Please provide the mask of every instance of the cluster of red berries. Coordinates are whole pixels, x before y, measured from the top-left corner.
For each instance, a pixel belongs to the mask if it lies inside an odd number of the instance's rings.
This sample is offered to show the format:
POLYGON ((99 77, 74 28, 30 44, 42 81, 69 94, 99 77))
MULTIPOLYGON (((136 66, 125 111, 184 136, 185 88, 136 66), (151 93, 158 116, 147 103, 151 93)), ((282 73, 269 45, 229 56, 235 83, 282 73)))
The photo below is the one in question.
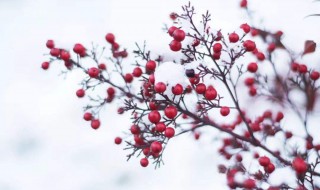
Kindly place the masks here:
POLYGON ((174 41, 173 39, 169 45, 171 50, 177 52, 175 51, 180 51, 182 47, 182 46, 181 42, 185 39, 186 35, 184 31, 183 30, 176 27, 175 26, 171 26, 168 30, 168 34, 172 37, 173 37, 174 41))
MULTIPOLYGON (((296 62, 292 62, 291 65, 291 70, 294 72, 296 72, 302 75, 308 73, 308 67, 304 64, 300 64, 296 62)), ((314 80, 314 81, 319 79, 320 75, 320 73, 317 71, 309 71, 309 75, 310 79, 314 80)))

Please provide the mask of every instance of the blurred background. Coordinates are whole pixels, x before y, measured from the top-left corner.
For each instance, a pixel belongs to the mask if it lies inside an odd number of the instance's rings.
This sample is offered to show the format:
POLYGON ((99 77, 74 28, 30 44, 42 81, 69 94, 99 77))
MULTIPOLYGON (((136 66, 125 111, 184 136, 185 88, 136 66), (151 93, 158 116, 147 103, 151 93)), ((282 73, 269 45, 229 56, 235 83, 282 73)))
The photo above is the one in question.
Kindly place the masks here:
MULTIPOLYGON (((127 129, 129 121, 127 117, 119 117, 116 113, 116 105, 108 107, 102 114, 102 127, 95 131, 82 118, 82 108, 86 102, 75 97, 75 92, 79 87, 80 78, 76 72, 64 77, 59 75, 59 68, 52 67, 46 72, 39 67, 45 59, 44 54, 48 52, 45 46, 46 39, 54 39, 58 45, 70 47, 77 42, 88 44, 94 43, 106 45, 104 38, 106 33, 111 32, 115 34, 118 42, 128 48, 129 53, 133 51, 135 42, 142 43, 145 39, 153 51, 168 41, 167 36, 162 30, 164 23, 171 23, 168 15, 172 12, 178 12, 187 1, 177 0, 164 0, 160 1, 150 0, 31 0, 0 0, 0 64, 1 68, 0 83, 1 90, 0 99, 0 190, 35 190, 39 189, 54 190, 79 190, 162 189, 225 189, 225 177, 217 173, 217 165, 221 161, 215 150, 216 145, 214 138, 220 135, 217 131, 207 130, 199 141, 195 141, 192 135, 185 135, 175 139, 167 148, 164 157, 165 165, 155 171, 151 165, 147 168, 140 168, 139 159, 126 160, 127 153, 113 143, 113 139, 127 129)), ((254 23, 266 28, 285 32, 284 42, 295 51, 302 51, 305 39, 311 39, 320 43, 320 17, 304 17, 310 14, 320 13, 320 3, 309 0, 249 0, 249 7, 255 11, 254 23)), ((196 0, 193 4, 199 14, 208 9, 212 12, 216 30, 221 28, 225 31, 233 31, 248 20, 244 10, 239 9, 239 0, 196 0)))

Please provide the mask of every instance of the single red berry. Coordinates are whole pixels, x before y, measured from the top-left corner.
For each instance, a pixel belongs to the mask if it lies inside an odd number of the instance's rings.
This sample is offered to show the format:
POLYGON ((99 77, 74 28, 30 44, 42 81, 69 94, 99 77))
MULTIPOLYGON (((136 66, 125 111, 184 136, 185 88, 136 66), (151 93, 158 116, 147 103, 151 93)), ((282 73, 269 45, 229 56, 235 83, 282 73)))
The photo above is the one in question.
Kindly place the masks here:
POLYGON ((247 40, 243 42, 243 47, 244 47, 246 51, 251 52, 255 50, 256 49, 256 45, 254 41, 248 40, 247 40))
POLYGON ((308 70, 307 66, 304 64, 300 64, 299 67, 299 72, 302 74, 306 73, 308 70))
POLYGON ((246 23, 241 25, 240 26, 240 27, 245 33, 249 33, 251 29, 251 27, 246 23))
POLYGON ((292 164, 292 168, 293 167, 297 174, 302 174, 306 172, 308 168, 308 166, 304 160, 305 159, 300 158, 302 157, 297 157, 293 160, 292 164))
POLYGON ((255 80, 253 77, 249 77, 245 79, 245 85, 248 86, 252 86, 254 84, 255 80))
POLYGON ((214 52, 213 57, 214 60, 219 60, 221 56, 221 52, 217 53, 214 52))
POLYGON ((141 68, 140 67, 136 67, 135 69, 134 67, 133 73, 132 73, 134 77, 140 77, 141 76, 143 72, 141 68))
POLYGON ((291 64, 291 69, 293 72, 297 72, 299 69, 299 64, 294 62, 291 64))
POLYGON ((242 154, 237 154, 236 156, 236 160, 239 162, 241 162, 243 159, 241 155, 242 154))
POLYGON ((76 43, 73 49, 74 52, 81 55, 81 54, 85 54, 86 49, 84 47, 82 44, 77 43, 77 45, 76 43))
POLYGON ((80 98, 84 97, 85 93, 85 90, 81 89, 80 89, 76 91, 76 95, 80 98))
POLYGON ((231 43, 235 43, 239 41, 239 35, 237 33, 233 32, 234 33, 229 34, 229 40, 231 43))
POLYGON ((133 80, 133 75, 129 73, 127 73, 124 77, 125 82, 127 83, 131 83, 133 80))
POLYGON ((195 140, 198 140, 200 137, 200 133, 199 132, 195 132, 194 135, 195 140))
POLYGON ((288 131, 284 133, 286 134, 285 135, 287 139, 289 139, 293 136, 292 132, 288 131))
POLYGON ((62 50, 60 53, 60 58, 65 61, 68 61, 70 58, 71 57, 69 52, 68 51, 62 50))
POLYGON ((47 48, 51 49, 55 47, 54 41, 52 40, 47 40, 46 45, 47 48))
POLYGON ((271 173, 275 170, 275 168, 274 164, 270 163, 266 168, 265 166, 265 171, 270 174, 271 173))
POLYGON ((143 167, 147 167, 149 163, 148 159, 146 158, 142 158, 140 161, 140 165, 143 167))
POLYGON ((160 113, 156 110, 151 111, 148 115, 148 118, 150 122, 155 124, 159 122, 161 118, 161 117, 160 113))
POLYGON ((273 52, 276 48, 276 44, 272 42, 272 43, 269 44, 267 49, 269 53, 270 52, 273 52))
POLYGON ((247 0, 241 0, 240 5, 241 8, 246 8, 247 6, 247 0))
POLYGON ((254 86, 250 86, 249 91, 250 96, 255 96, 257 94, 257 90, 254 86))
POLYGON ((199 74, 195 74, 195 76, 194 77, 190 77, 189 80, 190 83, 194 85, 198 84, 200 81, 200 79, 199 74))
POLYGON ((266 110, 263 114, 263 117, 266 118, 272 118, 272 112, 270 110, 266 110))
POLYGON ((220 109, 220 113, 222 116, 226 116, 229 115, 230 111, 230 108, 225 106, 222 106, 220 109))
POLYGON ((146 70, 149 71, 154 71, 156 67, 156 62, 152 60, 151 60, 147 62, 146 65, 146 70))
POLYGON ((114 140, 115 144, 117 144, 118 145, 122 143, 122 138, 118 137, 117 136, 114 140))
POLYGON ((195 47, 199 45, 200 44, 200 40, 196 39, 195 38, 192 44, 193 47, 195 47))
POLYGON ((256 53, 256 55, 257 59, 261 61, 265 60, 265 55, 261 52, 260 52, 256 53))
POLYGON ((171 13, 170 13, 169 17, 173 20, 175 20, 177 17, 178 16, 177 13, 173 12, 171 13))
POLYGON ((181 42, 182 41, 185 39, 185 32, 184 31, 180 29, 176 29, 173 33, 173 36, 174 40, 181 42))
POLYGON ((169 44, 171 50, 176 52, 177 51, 181 50, 182 46, 181 42, 174 40, 170 42, 172 43, 169 44))
POLYGON ((84 112, 83 119, 87 121, 93 120, 92 119, 92 114, 88 112, 86 112, 85 114, 84 112))
POLYGON ((153 153, 160 153, 162 150, 162 144, 160 143, 161 142, 155 141, 151 143, 150 148, 153 153))
POLYGON ((113 87, 109 87, 107 90, 107 93, 109 97, 113 97, 115 94, 115 89, 113 87))
POLYGON ((259 35, 259 31, 257 29, 253 28, 252 30, 251 28, 251 34, 253 37, 259 35))
MULTIPOLYGON (((112 42, 112 47, 113 51, 117 51, 119 49, 120 45, 118 43, 114 42, 113 44, 112 42)), ((119 51, 119 56, 121 56, 121 54, 119 51)))
POLYGON ((206 91, 206 85, 202 83, 200 83, 196 86, 195 91, 199 94, 204 94, 206 91))
POLYGON ((149 156, 150 152, 150 148, 148 147, 143 149, 143 153, 145 156, 149 156))
POLYGON ((104 70, 106 70, 106 65, 103 63, 101 63, 98 65, 99 69, 104 70))
POLYGON ((171 26, 168 30, 169 35, 172 36, 173 36, 174 31, 178 29, 177 27, 173 26, 171 26))
POLYGON ((248 71, 252 73, 254 73, 258 70, 258 66, 257 63, 253 62, 251 64, 250 62, 248 66, 247 67, 248 71))
POLYGON ((176 85, 172 87, 172 93, 175 95, 181 95, 183 92, 183 86, 180 84, 176 84, 176 85))
POLYGON ((209 86, 206 90, 204 95, 207 100, 214 100, 217 96, 217 92, 213 86, 209 86))
POLYGON ((270 159, 268 157, 264 156, 262 157, 260 157, 259 160, 259 164, 264 167, 268 166, 270 163, 270 159))
POLYGON ((41 65, 41 66, 43 70, 47 70, 49 67, 49 62, 43 62, 41 65))
POLYGON ((92 78, 97 78, 99 76, 100 72, 98 68, 93 67, 88 70, 88 75, 92 78))
POLYGON ((166 86, 163 82, 159 82, 154 86, 154 90, 158 93, 162 93, 166 91, 166 86))
POLYGON ((160 122, 156 124, 155 129, 156 131, 162 133, 160 132, 164 132, 166 128, 166 125, 162 122, 160 122))
POLYGON ((158 107, 156 103, 152 101, 150 102, 149 103, 150 110, 156 110, 158 107))
POLYGON ((169 106, 165 108, 164 112, 166 117, 170 119, 174 119, 176 116, 178 112, 176 107, 172 105, 169 105, 169 106))
POLYGON ((284 118, 284 114, 282 112, 278 112, 276 116, 276 117, 275 121, 278 122, 279 122, 284 118))
POLYGON ((56 57, 58 57, 60 54, 60 49, 56 48, 52 48, 50 51, 50 55, 56 57))
POLYGON ((165 130, 164 135, 168 138, 172 138, 175 134, 175 130, 171 127, 167 127, 165 130))
POLYGON ((139 126, 135 125, 132 125, 130 129, 131 133, 134 134, 139 134, 140 133, 140 129, 139 126))
POLYGON ((115 42, 115 38, 114 34, 110 33, 109 33, 107 34, 106 34, 105 38, 107 42, 110 42, 108 43, 113 44, 115 42))
POLYGON ((213 46, 213 51, 216 53, 220 53, 222 49, 222 47, 221 43, 215 43, 213 46))
POLYGON ((244 181, 243 184, 244 188, 248 189, 252 189, 256 187, 255 180, 253 179, 248 179, 244 181))
POLYGON ((318 80, 320 76, 319 72, 315 71, 312 71, 310 75, 310 78, 313 80, 318 80))
POLYGON ((156 83, 155 82, 155 78, 154 74, 150 74, 152 75, 149 75, 149 82, 152 84, 156 83))
POLYGON ((100 121, 97 119, 95 119, 91 121, 91 127, 94 129, 98 129, 100 126, 100 121))

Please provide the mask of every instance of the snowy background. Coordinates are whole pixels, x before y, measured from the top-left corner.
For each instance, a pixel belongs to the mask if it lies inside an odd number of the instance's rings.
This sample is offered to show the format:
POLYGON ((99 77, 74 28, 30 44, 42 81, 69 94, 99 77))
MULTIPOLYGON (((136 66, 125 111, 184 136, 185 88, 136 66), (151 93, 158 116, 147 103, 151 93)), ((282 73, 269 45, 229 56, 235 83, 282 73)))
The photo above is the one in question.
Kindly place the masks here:
MULTIPOLYGON (((35 190, 39 189, 56 190, 90 190, 153 189, 224 189, 225 180, 222 175, 218 175, 216 166, 220 159, 212 148, 215 142, 211 139, 217 132, 209 129, 199 142, 195 142, 190 134, 174 139, 165 152, 165 165, 156 171, 151 167, 141 169, 138 158, 126 162, 125 152, 113 143, 113 138, 127 128, 127 120, 123 117, 115 121, 116 113, 106 109, 102 120, 103 124, 98 131, 93 130, 82 119, 82 107, 84 103, 75 97, 75 92, 78 88, 79 76, 75 74, 68 75, 66 80, 62 77, 58 77, 59 71, 53 68, 47 73, 40 69, 46 51, 45 44, 47 39, 55 39, 60 44, 69 46, 77 42, 88 44, 93 42, 105 45, 104 36, 107 32, 114 32, 120 44, 125 44, 131 51, 135 42, 147 41, 151 48, 156 49, 165 43, 162 37, 167 35, 161 32, 164 23, 170 23, 168 16, 173 11, 180 12, 180 6, 188 1, 156 0, 49 0, 0 0, 0 64, 1 68, 0 83, 1 88, 0 101, 0 190, 35 190)), ((284 42, 296 50, 301 50, 305 39, 312 39, 320 43, 320 17, 303 18, 308 14, 320 12, 320 4, 309 0, 256 0, 248 2, 262 20, 258 19, 254 22, 275 30, 282 29, 285 34, 284 42)), ((232 31, 247 20, 245 13, 238 8, 238 0, 198 0, 193 3, 200 13, 210 8, 217 27, 226 31, 232 31)))

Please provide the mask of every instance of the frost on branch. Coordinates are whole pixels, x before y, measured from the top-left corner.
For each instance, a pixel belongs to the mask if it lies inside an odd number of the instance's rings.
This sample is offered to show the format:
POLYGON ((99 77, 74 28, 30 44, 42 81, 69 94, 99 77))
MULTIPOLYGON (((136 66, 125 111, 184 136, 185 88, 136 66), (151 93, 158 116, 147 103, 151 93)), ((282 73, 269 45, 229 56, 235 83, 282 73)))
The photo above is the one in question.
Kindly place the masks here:
MULTIPOLYGON (((115 144, 125 143, 125 148, 128 152, 128 160, 134 156, 139 157, 141 166, 146 167, 152 163, 158 168, 163 162, 163 153, 171 140, 187 133, 192 133, 196 141, 201 138, 200 128, 213 128, 221 132, 220 140, 221 144, 217 152, 225 161, 218 166, 219 172, 226 175, 228 188, 263 189, 318 189, 320 172, 318 167, 319 162, 320 139, 314 134, 309 119, 318 110, 317 103, 319 84, 319 72, 302 63, 302 55, 292 53, 282 42, 282 31, 271 32, 245 23, 226 33, 221 29, 214 28, 209 11, 202 15, 196 14, 194 7, 189 4, 182 7, 182 12, 171 14, 172 24, 166 31, 171 38, 167 49, 178 56, 172 57, 165 54, 154 57, 158 52, 150 52, 145 44, 137 45, 137 49, 133 51, 134 59, 127 60, 128 52, 117 43, 114 35, 109 33, 105 36, 107 47, 94 46, 90 49, 78 43, 74 45, 73 51, 60 47, 56 47, 53 40, 48 40, 46 46, 50 49, 49 61, 42 63, 42 69, 47 70, 53 64, 64 63, 65 73, 78 69, 84 72, 84 78, 76 95, 80 98, 88 98, 90 102, 84 109, 83 119, 90 122, 92 129, 100 128, 100 111, 106 105, 116 101, 122 105, 116 110, 119 114, 130 113, 132 122, 127 124, 129 136, 125 137, 115 137, 115 144), (276 58, 277 52, 286 58, 281 59, 285 68, 281 69, 276 58), (295 117, 294 129, 288 118, 295 117), (282 178, 277 176, 287 176, 282 178)), ((306 46, 304 54, 314 52, 316 44, 310 41, 306 46)), ((247 1, 241 1, 240 6, 250 12, 247 7, 247 1)))

